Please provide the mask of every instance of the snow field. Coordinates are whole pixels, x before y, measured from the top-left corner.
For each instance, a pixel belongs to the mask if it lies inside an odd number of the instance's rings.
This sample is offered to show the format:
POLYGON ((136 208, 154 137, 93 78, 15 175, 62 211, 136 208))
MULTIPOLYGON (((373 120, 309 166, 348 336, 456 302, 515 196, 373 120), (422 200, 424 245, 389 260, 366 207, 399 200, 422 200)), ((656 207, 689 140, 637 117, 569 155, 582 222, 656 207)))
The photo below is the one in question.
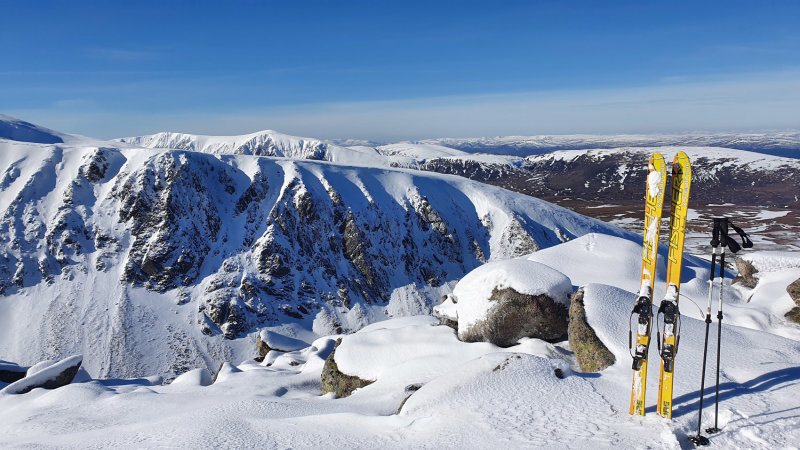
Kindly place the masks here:
MULTIPOLYGON (((0 336, 4 358, 27 364, 68 352, 85 354, 84 364, 98 380, 88 380, 84 371, 73 384, 54 390, 37 389, 25 395, 0 395, 0 447, 134 448, 151 447, 212 448, 272 447, 277 448, 544 448, 687 448, 695 430, 705 323, 700 320, 708 293, 708 262, 688 256, 683 263, 681 295, 682 329, 676 364, 674 421, 667 421, 654 414, 659 359, 653 344, 647 388, 647 417, 628 416, 631 376, 627 339, 629 314, 639 286, 641 238, 534 199, 452 177, 386 169, 387 159, 369 147, 340 151, 328 145, 324 157, 330 161, 374 168, 359 169, 326 163, 217 154, 219 160, 242 171, 237 186, 261 171, 274 178, 266 201, 273 201, 294 180, 334 189, 364 211, 373 204, 400 206, 420 201, 424 192, 436 210, 457 225, 466 210, 493 229, 484 250, 492 261, 513 257, 507 229, 516 224, 551 245, 521 259, 501 263, 507 278, 483 277, 482 282, 505 282, 525 289, 535 261, 564 274, 574 287, 586 286, 584 301, 589 323, 618 359, 616 364, 599 374, 579 374, 568 344, 526 339, 510 348, 458 341, 454 332, 424 315, 378 322, 344 338, 335 356, 341 370, 376 382, 341 400, 321 393, 320 374, 338 336, 316 336, 309 321, 277 325, 263 330, 313 343, 290 352, 271 351, 261 364, 246 359, 254 354, 255 335, 231 341, 200 335, 198 305, 178 306, 178 292, 160 293, 118 285, 121 265, 104 274, 88 267, 50 285, 41 283, 0 300, 0 336), (165 386, 160 376, 174 364, 220 368, 214 383, 207 368, 189 370, 165 386), (165 342, 175 343, 185 358, 177 361, 165 342), (42 318, 37 327, 30 318, 42 318)), ((753 291, 725 283, 725 314, 722 344, 720 434, 711 437, 712 445, 725 448, 791 448, 800 442, 796 400, 800 394, 800 329, 781 316, 792 304, 784 287, 800 275, 794 256, 755 253, 749 254, 759 270, 760 283, 753 291)), ((1 139, 0 168, 7 169, 1 180, 0 212, 17 201, 34 204, 26 217, 54 218, 82 160, 103 143, 65 134, 63 145, 28 144, 1 139)), ((454 288, 455 278, 436 287, 399 284, 386 307, 354 305, 351 328, 392 315, 427 312, 432 301, 454 288)), ((110 177, 75 198, 92 214, 90 220, 120 238, 122 262, 129 242, 115 220, 110 177)), ((167 152, 117 143, 112 172, 134 173, 154 156, 167 152)), ((712 425, 716 319, 711 327, 703 427, 712 425)), ((299 138, 272 136, 272 143, 302 156, 317 156, 318 149, 299 138)), ((656 306, 665 292, 666 247, 661 245, 653 296, 656 306)), ((397 158, 415 159, 446 155, 441 148, 410 146, 397 152, 397 158)), ((209 137, 199 143, 221 154, 228 140, 209 137)), ((724 150, 740 164, 776 164, 724 150)), ((237 231, 230 230, 230 240, 241 241, 237 231)), ((189 290, 202 291, 201 281, 189 290)), ((550 289, 562 285, 551 278, 550 289)), ((447 158, 466 157, 454 151, 447 158)), ((177 158, 196 157, 178 152, 177 158)))
MULTIPOLYGON (((686 313, 682 319, 681 341, 676 360, 674 420, 667 421, 654 414, 659 356, 651 348, 646 417, 628 416, 631 374, 627 342, 627 321, 635 295, 641 246, 624 239, 592 234, 527 256, 569 275, 573 282, 585 286, 584 302, 589 323, 618 359, 616 364, 599 374, 579 374, 567 344, 527 339, 505 350, 488 343, 460 343, 452 329, 435 325, 435 319, 425 316, 399 318, 372 324, 344 338, 335 355, 340 371, 377 381, 342 400, 320 395, 320 372, 337 336, 319 338, 309 347, 288 353, 270 352, 261 364, 249 361, 236 365, 224 364, 215 384, 207 386, 209 373, 190 371, 164 387, 147 380, 108 380, 74 384, 52 391, 37 389, 26 395, 0 397, 0 442, 3 446, 52 445, 71 447, 123 447, 162 446, 195 447, 264 446, 306 448, 438 448, 445 447, 494 448, 499 443, 509 448, 547 447, 552 448, 623 447, 682 448, 689 445, 687 436, 696 430, 704 323, 686 313), (596 282, 600 281, 632 287, 626 289, 596 282)), ((769 315, 759 304, 742 302, 737 289, 726 288, 738 308, 726 315, 722 337, 720 432, 711 442, 726 448, 787 447, 800 440, 793 413, 800 390, 800 350, 796 342, 764 331, 741 328, 731 324, 756 311, 769 315)), ((716 342, 716 320, 711 331, 703 427, 713 422, 713 379, 716 342)), ((702 264, 687 260, 683 277, 704 277, 702 264)), ((705 283, 686 283, 685 290, 701 296, 705 283)))

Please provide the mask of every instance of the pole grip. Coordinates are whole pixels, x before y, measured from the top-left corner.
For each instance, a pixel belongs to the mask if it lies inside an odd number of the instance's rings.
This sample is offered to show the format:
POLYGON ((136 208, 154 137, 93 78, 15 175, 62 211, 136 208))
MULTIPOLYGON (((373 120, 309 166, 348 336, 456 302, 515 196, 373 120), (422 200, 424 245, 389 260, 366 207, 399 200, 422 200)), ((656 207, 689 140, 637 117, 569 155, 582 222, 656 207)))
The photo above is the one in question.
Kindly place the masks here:
POLYGON ((723 305, 723 283, 724 279, 725 261, 725 249, 723 246, 720 257, 720 277, 719 296, 719 300, 718 311, 722 311, 723 305))

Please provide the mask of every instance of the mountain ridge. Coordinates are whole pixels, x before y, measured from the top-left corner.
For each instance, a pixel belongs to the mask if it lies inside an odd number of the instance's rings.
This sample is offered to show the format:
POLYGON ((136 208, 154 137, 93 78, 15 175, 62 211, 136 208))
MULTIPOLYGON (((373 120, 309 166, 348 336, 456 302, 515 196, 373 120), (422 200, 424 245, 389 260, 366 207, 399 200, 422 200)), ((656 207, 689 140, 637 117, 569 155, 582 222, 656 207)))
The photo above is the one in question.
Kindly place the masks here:
POLYGON ((636 239, 633 234, 536 199, 454 176, 398 168, 351 166, 331 162, 246 155, 218 155, 182 150, 144 149, 129 145, 41 144, 3 140, 0 147, 0 350, 5 356, 23 363, 39 358, 56 358, 63 352, 84 353, 84 364, 94 374, 129 377, 160 374, 169 378, 199 365, 214 370, 222 360, 249 358, 255 350, 249 336, 267 326, 288 334, 314 331, 318 335, 353 331, 371 322, 390 317, 428 312, 459 278, 485 261, 515 257, 594 231, 636 239))

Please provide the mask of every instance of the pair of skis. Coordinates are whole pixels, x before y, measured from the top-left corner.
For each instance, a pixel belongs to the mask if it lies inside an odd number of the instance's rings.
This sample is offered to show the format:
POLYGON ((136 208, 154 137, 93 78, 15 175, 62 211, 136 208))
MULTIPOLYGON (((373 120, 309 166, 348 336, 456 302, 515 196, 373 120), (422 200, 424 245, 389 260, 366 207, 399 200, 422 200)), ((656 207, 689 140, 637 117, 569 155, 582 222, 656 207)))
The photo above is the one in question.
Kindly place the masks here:
MULTIPOLYGON (((688 156, 682 151, 675 156, 672 167, 671 203, 667 276, 667 292, 656 313, 657 333, 656 339, 661 361, 657 408, 658 414, 671 419, 674 363, 679 343, 680 315, 678 306, 685 231, 691 176, 691 168, 688 156)), ((648 168, 643 255, 640 290, 630 317, 631 321, 636 317, 636 338, 634 347, 632 326, 629 332, 629 345, 633 359, 633 380, 630 409, 630 414, 644 415, 648 356, 651 337, 653 294, 661 220, 666 182, 666 164, 662 154, 654 153, 650 159, 648 168)))

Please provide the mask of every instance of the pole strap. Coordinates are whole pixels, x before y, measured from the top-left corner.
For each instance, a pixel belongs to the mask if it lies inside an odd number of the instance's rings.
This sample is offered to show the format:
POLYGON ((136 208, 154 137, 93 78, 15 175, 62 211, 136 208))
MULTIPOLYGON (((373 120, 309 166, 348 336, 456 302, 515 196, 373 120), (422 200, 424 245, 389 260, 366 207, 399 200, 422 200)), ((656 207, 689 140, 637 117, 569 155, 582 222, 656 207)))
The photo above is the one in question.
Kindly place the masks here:
POLYGON ((720 245, 724 247, 728 247, 732 253, 736 253, 742 248, 749 248, 753 247, 753 244, 746 232, 744 230, 729 222, 728 218, 724 217, 719 218, 713 218, 713 224, 711 246, 714 247, 720 245), (728 235, 729 224, 739 236, 742 241, 741 245, 734 239, 728 235))

